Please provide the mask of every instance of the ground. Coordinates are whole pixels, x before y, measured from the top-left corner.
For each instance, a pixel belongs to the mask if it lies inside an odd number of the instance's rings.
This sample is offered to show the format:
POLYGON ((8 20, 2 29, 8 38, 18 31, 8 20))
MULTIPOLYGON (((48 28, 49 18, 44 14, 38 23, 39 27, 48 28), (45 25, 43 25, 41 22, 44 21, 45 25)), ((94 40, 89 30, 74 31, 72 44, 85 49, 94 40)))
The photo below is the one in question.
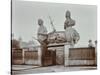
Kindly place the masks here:
POLYGON ((12 68, 12 73, 13 75, 22 74, 29 74, 40 73, 44 73, 57 72, 67 72, 65 71, 69 72, 67 71, 73 71, 86 70, 94 70, 97 68, 94 66, 76 66, 78 67, 74 66, 68 67, 64 67, 64 65, 48 66, 48 67, 32 66, 33 65, 13 65, 12 68))

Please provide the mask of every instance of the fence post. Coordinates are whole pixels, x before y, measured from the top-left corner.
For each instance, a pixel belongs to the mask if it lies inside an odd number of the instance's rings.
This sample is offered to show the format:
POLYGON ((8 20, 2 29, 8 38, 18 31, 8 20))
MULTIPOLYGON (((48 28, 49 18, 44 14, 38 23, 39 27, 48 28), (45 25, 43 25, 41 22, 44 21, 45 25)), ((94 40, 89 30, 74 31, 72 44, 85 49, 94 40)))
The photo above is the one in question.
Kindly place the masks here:
POLYGON ((24 49, 22 49, 22 55, 23 65, 25 63, 24 54, 24 49))

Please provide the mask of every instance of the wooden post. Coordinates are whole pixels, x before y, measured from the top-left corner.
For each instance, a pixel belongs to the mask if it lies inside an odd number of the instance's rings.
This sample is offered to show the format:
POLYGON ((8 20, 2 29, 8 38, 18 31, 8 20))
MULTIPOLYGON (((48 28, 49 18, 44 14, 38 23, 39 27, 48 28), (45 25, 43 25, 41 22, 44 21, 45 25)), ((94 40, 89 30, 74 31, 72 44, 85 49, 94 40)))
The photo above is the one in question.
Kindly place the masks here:
POLYGON ((24 49, 22 49, 22 55, 23 65, 25 63, 24 56, 24 49))

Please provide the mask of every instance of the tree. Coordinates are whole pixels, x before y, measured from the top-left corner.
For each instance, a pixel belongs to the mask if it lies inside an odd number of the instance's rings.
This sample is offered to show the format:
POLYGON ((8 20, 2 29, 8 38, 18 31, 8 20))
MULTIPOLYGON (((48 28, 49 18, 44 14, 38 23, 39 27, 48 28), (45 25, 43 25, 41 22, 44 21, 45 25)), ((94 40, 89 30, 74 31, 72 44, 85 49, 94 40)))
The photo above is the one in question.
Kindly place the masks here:
POLYGON ((11 43, 12 48, 20 48, 20 46, 19 41, 18 41, 15 39, 11 40, 12 44, 11 43))

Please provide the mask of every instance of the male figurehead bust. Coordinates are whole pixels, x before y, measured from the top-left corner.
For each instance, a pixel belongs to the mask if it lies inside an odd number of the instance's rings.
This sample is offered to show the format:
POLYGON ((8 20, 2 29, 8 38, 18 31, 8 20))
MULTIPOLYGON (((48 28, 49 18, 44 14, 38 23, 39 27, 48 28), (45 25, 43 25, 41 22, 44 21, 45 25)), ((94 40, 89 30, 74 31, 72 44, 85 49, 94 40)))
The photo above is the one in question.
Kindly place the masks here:
POLYGON ((66 19, 64 23, 64 26, 66 38, 66 42, 72 45, 73 45, 78 42, 78 41, 80 38, 80 37, 77 31, 73 28, 71 27, 75 25, 75 21, 71 18, 71 14, 69 10, 68 9, 65 15, 66 19))

